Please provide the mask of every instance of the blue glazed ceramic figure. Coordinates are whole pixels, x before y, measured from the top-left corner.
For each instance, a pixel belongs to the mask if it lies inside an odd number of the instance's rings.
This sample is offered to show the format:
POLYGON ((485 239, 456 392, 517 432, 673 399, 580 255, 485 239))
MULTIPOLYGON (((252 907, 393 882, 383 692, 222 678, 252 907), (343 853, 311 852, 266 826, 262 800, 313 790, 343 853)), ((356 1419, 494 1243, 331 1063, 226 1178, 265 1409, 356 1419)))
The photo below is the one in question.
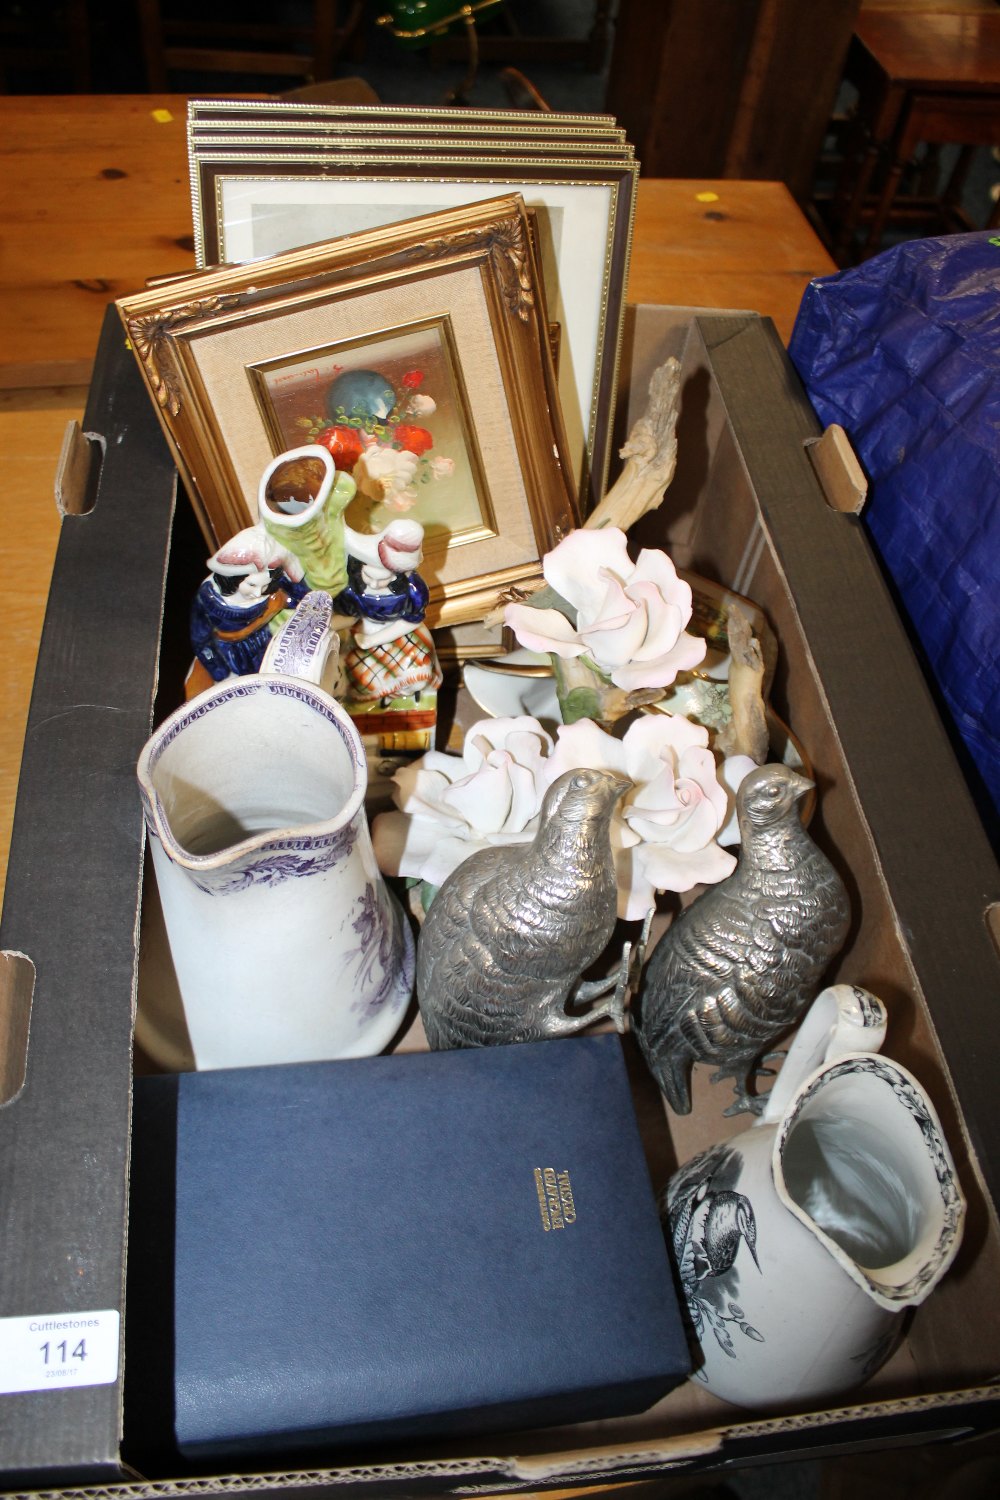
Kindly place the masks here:
POLYGON ((302 567, 294 555, 276 543, 259 524, 239 532, 208 560, 209 573, 198 589, 191 608, 190 633, 195 659, 184 687, 188 698, 231 675, 246 675, 257 671, 272 637, 308 590, 302 567))

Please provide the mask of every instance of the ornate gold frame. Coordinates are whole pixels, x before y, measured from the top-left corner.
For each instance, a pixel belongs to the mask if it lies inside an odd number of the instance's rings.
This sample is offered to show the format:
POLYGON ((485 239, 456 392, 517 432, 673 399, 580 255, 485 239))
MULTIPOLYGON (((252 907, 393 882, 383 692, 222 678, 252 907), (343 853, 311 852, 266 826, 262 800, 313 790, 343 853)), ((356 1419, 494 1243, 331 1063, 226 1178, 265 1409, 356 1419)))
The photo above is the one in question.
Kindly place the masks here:
POLYGON ((240 195, 239 223, 277 191, 301 189, 308 204, 318 195, 326 205, 344 203, 344 229, 320 228, 324 215, 302 233, 302 239, 319 240, 357 228, 347 204, 357 192, 373 192, 382 206, 413 199, 414 190, 442 211, 444 203, 518 191, 541 215, 543 277, 550 313, 564 333, 558 380, 580 505, 591 510, 605 493, 612 454, 611 433, 623 332, 625 302, 639 168, 629 147, 587 150, 585 142, 522 153, 520 136, 488 149, 457 141, 441 126, 440 150, 418 151, 410 141, 392 153, 376 151, 371 142, 347 149, 344 142, 305 149, 301 142, 271 141, 264 147, 238 148, 191 142, 190 167, 196 254, 199 264, 252 259, 245 246, 235 247, 226 195, 235 190, 240 195), (561 246, 554 242, 555 224, 563 213, 572 215, 572 232, 567 218, 561 246))
POLYGON ((212 548, 256 519, 256 480, 273 453, 248 370, 261 359, 306 348, 351 329, 376 336, 393 327, 405 307, 412 318, 446 310, 456 331, 468 405, 467 420, 486 459, 498 529, 485 540, 448 548, 438 577, 430 577, 429 624, 447 626, 483 618, 501 592, 538 576, 541 556, 579 521, 575 485, 567 463, 541 285, 524 202, 520 195, 510 194, 254 262, 173 280, 116 304, 205 534, 212 548))

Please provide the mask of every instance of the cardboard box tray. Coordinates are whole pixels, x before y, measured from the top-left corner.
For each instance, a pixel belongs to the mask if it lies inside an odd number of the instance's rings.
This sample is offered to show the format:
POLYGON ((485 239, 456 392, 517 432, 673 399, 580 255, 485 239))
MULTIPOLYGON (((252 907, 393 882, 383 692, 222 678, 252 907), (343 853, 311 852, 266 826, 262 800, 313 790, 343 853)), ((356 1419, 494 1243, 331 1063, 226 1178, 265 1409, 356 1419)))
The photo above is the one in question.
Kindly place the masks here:
MULTIPOLYGON (((645 540, 667 546, 677 563, 726 582, 764 607, 781 643, 774 706, 793 726, 814 765, 822 797, 814 830, 849 882, 856 922, 834 977, 867 985, 892 1011, 886 1052, 913 1070, 935 1099, 970 1203, 960 1261, 915 1318, 902 1348, 873 1380, 832 1411, 791 1411, 755 1418, 687 1384, 640 1418, 492 1438, 487 1443, 331 1454, 329 1469, 258 1478, 130 1472, 121 1452, 122 1381, 0 1395, 0 1471, 7 1490, 114 1484, 121 1495, 172 1494, 323 1487, 437 1493, 582 1485, 989 1430, 1000 1422, 1000 1320, 994 1297, 1000 1271, 1000 1116, 994 1106, 1000 966, 994 941, 1000 875, 858 519, 828 507, 806 451, 819 428, 770 323, 753 316, 642 307, 629 324, 619 434, 642 412, 650 372, 670 353, 685 365, 678 473, 661 512, 644 521, 645 540)), ((132 1029, 139 961, 143 836, 133 765, 152 723, 177 702, 186 655, 187 602, 203 570, 204 549, 118 326, 108 319, 86 417, 100 471, 92 511, 64 519, 27 733, 4 914, 0 1036, 0 1318, 120 1311, 124 1316, 132 1029)), ((676 1165, 742 1121, 722 1122, 720 1099, 698 1078, 694 1113, 664 1129, 660 1097, 637 1065, 634 1086, 657 1187, 676 1165)), ((161 1369, 170 1351, 150 1348, 127 1371, 130 1381, 161 1369)))

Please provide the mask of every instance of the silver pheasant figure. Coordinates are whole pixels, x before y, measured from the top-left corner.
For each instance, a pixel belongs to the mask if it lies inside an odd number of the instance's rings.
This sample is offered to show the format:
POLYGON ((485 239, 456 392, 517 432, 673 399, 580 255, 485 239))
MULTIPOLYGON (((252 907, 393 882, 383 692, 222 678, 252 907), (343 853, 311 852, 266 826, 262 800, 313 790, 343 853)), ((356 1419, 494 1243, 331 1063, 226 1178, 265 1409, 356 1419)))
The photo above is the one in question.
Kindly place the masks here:
POLYGON ((736 795, 742 847, 737 868, 729 878, 704 892, 676 919, 656 946, 644 974, 632 1023, 645 1059, 675 1113, 690 1113, 690 1065, 696 1061, 717 1064, 713 1082, 729 1076, 735 1081, 736 1101, 725 1113, 759 1112, 764 1102, 747 1092, 756 1061, 771 1041, 792 1025, 815 994, 818 980, 846 939, 850 913, 846 891, 836 871, 802 826, 797 802, 814 784, 788 767, 770 763, 748 774, 736 795))
POLYGON ((604 1015, 613 1019, 619 1032, 624 1029, 623 1010, 629 975, 629 953, 612 979, 576 984, 612 937, 616 916, 616 882, 609 830, 615 803, 631 782, 605 771, 585 769, 566 772, 551 786, 542 805, 539 828, 532 843, 492 847, 470 856, 443 883, 429 909, 418 944, 417 995, 428 1041, 433 1050, 537 1040, 571 1034, 604 1015), (568 1015, 567 1004, 598 1000, 607 997, 584 1014, 568 1015))

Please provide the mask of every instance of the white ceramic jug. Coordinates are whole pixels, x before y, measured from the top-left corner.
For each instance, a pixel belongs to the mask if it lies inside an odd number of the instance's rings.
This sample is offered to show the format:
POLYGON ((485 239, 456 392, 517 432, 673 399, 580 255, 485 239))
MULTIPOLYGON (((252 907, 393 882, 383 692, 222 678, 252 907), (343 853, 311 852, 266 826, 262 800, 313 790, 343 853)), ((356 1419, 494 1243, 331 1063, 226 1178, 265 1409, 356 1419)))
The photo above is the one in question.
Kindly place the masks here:
POLYGON ((876 1054, 886 1033, 882 1002, 854 986, 836 985, 820 993, 799 1030, 759 1119, 750 1130, 693 1158, 670 1179, 665 1205, 678 1271, 701 1355, 694 1377, 725 1400, 757 1409, 823 1400, 864 1381, 883 1363, 898 1341, 902 1310, 922 1302, 951 1264, 960 1243, 965 1206, 938 1119, 924 1092, 906 1069, 876 1054))
POLYGON ((367 773, 363 747, 351 719, 319 683, 331 643, 329 595, 308 594, 270 647, 259 675, 229 678, 190 701, 161 724, 142 751, 137 770, 162 911, 190 1048, 179 1048, 177 1017, 163 1014, 161 993, 137 1016, 137 1041, 162 1066, 198 1069, 361 1056, 380 1052, 395 1035, 412 994, 415 946, 408 924, 377 869, 364 808, 367 773))

